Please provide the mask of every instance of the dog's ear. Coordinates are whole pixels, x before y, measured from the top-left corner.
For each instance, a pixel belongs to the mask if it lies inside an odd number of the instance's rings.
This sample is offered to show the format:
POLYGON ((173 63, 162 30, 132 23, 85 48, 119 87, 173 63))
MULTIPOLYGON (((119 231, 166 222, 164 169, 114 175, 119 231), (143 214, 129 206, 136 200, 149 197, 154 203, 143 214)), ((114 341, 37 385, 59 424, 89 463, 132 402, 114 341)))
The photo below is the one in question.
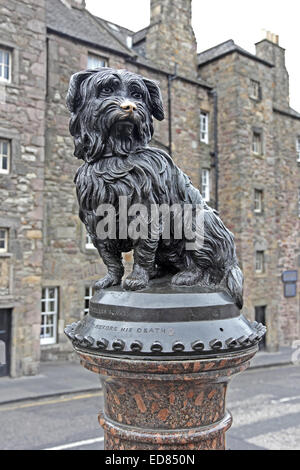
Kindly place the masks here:
POLYGON ((98 69, 90 70, 81 71, 74 74, 70 77, 69 87, 66 99, 66 104, 68 108, 71 113, 75 114, 83 99, 83 95, 81 90, 80 92, 80 87, 83 82, 92 75, 99 70, 98 69))
POLYGON ((157 83, 154 81, 143 77, 143 80, 147 88, 150 95, 152 109, 151 110, 153 117, 160 121, 164 120, 164 114, 163 103, 160 89, 157 83))

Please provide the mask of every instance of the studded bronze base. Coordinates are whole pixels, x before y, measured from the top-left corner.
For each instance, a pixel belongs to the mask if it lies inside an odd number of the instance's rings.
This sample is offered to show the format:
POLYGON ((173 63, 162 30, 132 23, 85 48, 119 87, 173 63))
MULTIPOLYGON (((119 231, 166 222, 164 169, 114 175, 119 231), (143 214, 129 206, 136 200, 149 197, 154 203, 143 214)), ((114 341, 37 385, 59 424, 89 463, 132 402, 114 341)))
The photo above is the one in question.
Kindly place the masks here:
POLYGON ((225 401, 228 382, 232 376, 246 369, 257 350, 257 345, 246 351, 207 358, 187 359, 170 361, 157 358, 153 360, 115 357, 91 354, 75 348, 80 356, 82 365, 92 371, 100 374, 104 393, 104 409, 99 416, 99 421, 105 432, 105 450, 221 450, 225 449, 225 433, 232 423, 231 415, 225 410, 225 401))
POLYGON ((101 376, 104 394, 104 410, 100 413, 99 420, 105 431, 105 449, 154 449, 178 450, 191 449, 225 449, 225 433, 231 424, 231 416, 225 409, 226 390, 229 379, 246 368, 257 350, 259 341, 265 333, 265 327, 255 322, 251 323, 243 316, 231 297, 225 292, 199 286, 174 288, 167 278, 152 281, 147 289, 130 293, 119 286, 98 291, 90 302, 89 314, 80 321, 66 327, 65 332, 80 356, 83 366, 101 376))

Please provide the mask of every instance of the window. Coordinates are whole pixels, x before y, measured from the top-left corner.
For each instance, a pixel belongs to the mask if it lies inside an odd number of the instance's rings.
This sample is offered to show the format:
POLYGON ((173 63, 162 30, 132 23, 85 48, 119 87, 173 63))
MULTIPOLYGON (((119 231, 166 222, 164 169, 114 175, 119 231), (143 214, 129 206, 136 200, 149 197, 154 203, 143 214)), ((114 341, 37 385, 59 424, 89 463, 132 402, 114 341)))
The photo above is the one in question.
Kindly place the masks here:
POLYGON ((10 141, 4 139, 0 139, 0 173, 4 174, 8 174, 9 173, 10 165, 10 152, 11 146, 10 141))
POLYGON ((8 50, 1 48, 0 49, 0 81, 4 81, 9 82, 11 81, 11 54, 8 50))
POLYGON ((262 133, 257 131, 253 131, 252 140, 252 152, 257 155, 262 155, 262 133))
POLYGON ((256 264, 255 269, 256 273, 263 273, 265 269, 265 260, 264 251, 257 251, 256 254, 256 264))
POLYGON ((84 315, 88 314, 89 310, 89 302, 92 297, 94 294, 94 288, 90 286, 85 288, 84 305, 84 315))
MULTIPOLYGON (((256 306, 255 309, 255 321, 264 325, 266 325, 266 306, 256 306)), ((266 336, 265 334, 259 343, 259 350, 264 350, 266 346, 266 336)))
POLYGON ((86 237, 85 248, 87 249, 91 249, 95 250, 96 249, 92 242, 92 240, 89 234, 87 233, 86 232, 86 237))
POLYGON ((254 194, 254 212, 257 213, 262 213, 263 209, 263 191, 261 190, 255 189, 254 194))
POLYGON ((208 134, 208 113, 203 111, 201 111, 200 116, 200 141, 206 143, 208 143, 209 139, 208 134))
POLYGON ((132 36, 127 36, 126 41, 126 43, 128 48, 132 48, 133 41, 132 36))
POLYGON ((41 312, 41 329, 40 340, 41 344, 55 344, 57 341, 57 328, 58 306, 58 287, 46 287, 42 289, 41 312))
POLYGON ((259 100, 261 99, 261 89, 260 84, 259 82, 254 80, 250 80, 250 96, 252 99, 259 100))
POLYGON ((107 60, 104 58, 95 54, 88 54, 88 60, 87 67, 90 69, 95 69, 101 67, 106 67, 107 65, 107 60))
POLYGON ((206 169, 202 169, 202 194, 204 201, 209 202, 210 198, 210 170, 206 169))
POLYGON ((297 158, 297 162, 299 162, 300 164, 300 136, 298 136, 296 142, 296 146, 297 158))
POLYGON ((0 253, 4 253, 8 251, 8 229, 4 228, 0 228, 0 253))

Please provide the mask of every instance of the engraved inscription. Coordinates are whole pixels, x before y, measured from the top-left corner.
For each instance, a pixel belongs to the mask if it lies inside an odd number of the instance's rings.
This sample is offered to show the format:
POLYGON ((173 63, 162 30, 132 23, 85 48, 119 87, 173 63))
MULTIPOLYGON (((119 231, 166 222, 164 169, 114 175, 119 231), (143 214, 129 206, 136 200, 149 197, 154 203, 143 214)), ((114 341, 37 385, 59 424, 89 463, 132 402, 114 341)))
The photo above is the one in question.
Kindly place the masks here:
POLYGON ((158 335, 162 334, 165 335, 172 336, 175 334, 175 330, 173 328, 153 327, 139 327, 135 328, 131 327, 120 327, 112 325, 105 324, 99 325, 99 324, 94 326, 95 328, 100 330, 118 332, 125 333, 150 334, 154 334, 158 335))

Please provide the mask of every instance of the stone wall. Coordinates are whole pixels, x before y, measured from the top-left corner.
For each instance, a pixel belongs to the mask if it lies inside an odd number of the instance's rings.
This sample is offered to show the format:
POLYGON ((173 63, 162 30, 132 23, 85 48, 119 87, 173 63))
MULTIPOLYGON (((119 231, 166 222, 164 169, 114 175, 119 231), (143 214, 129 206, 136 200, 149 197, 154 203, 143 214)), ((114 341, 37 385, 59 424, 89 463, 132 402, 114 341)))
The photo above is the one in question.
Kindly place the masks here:
POLYGON ((2 291, 0 297, 0 308, 12 308, 11 375, 34 374, 38 371, 40 355, 40 332, 41 312, 40 308, 43 261, 43 199, 44 177, 44 128, 46 60, 45 47, 45 13, 44 0, 34 0, 27 2, 0 0, 0 45, 10 50, 12 62, 12 81, 7 84, 0 82, 0 137, 11 141, 11 167, 9 175, 0 174, 0 226, 9 229, 9 244, 8 253, 2 254, 0 258, 2 277, 1 282, 5 284, 3 277, 7 277, 7 290, 2 291))
POLYGON ((274 138, 276 161, 276 193, 275 197, 276 205, 276 231, 278 242, 278 247, 277 274, 276 278, 278 287, 278 327, 279 343, 289 345, 300 336, 300 281, 299 276, 300 260, 299 256, 300 250, 300 208, 299 195, 300 187, 300 165, 297 161, 296 150, 296 139, 300 134, 300 119, 296 119, 280 113, 274 112, 274 138), (284 286, 282 280, 282 273, 289 270, 298 270, 297 296, 288 298, 284 297, 284 286))

